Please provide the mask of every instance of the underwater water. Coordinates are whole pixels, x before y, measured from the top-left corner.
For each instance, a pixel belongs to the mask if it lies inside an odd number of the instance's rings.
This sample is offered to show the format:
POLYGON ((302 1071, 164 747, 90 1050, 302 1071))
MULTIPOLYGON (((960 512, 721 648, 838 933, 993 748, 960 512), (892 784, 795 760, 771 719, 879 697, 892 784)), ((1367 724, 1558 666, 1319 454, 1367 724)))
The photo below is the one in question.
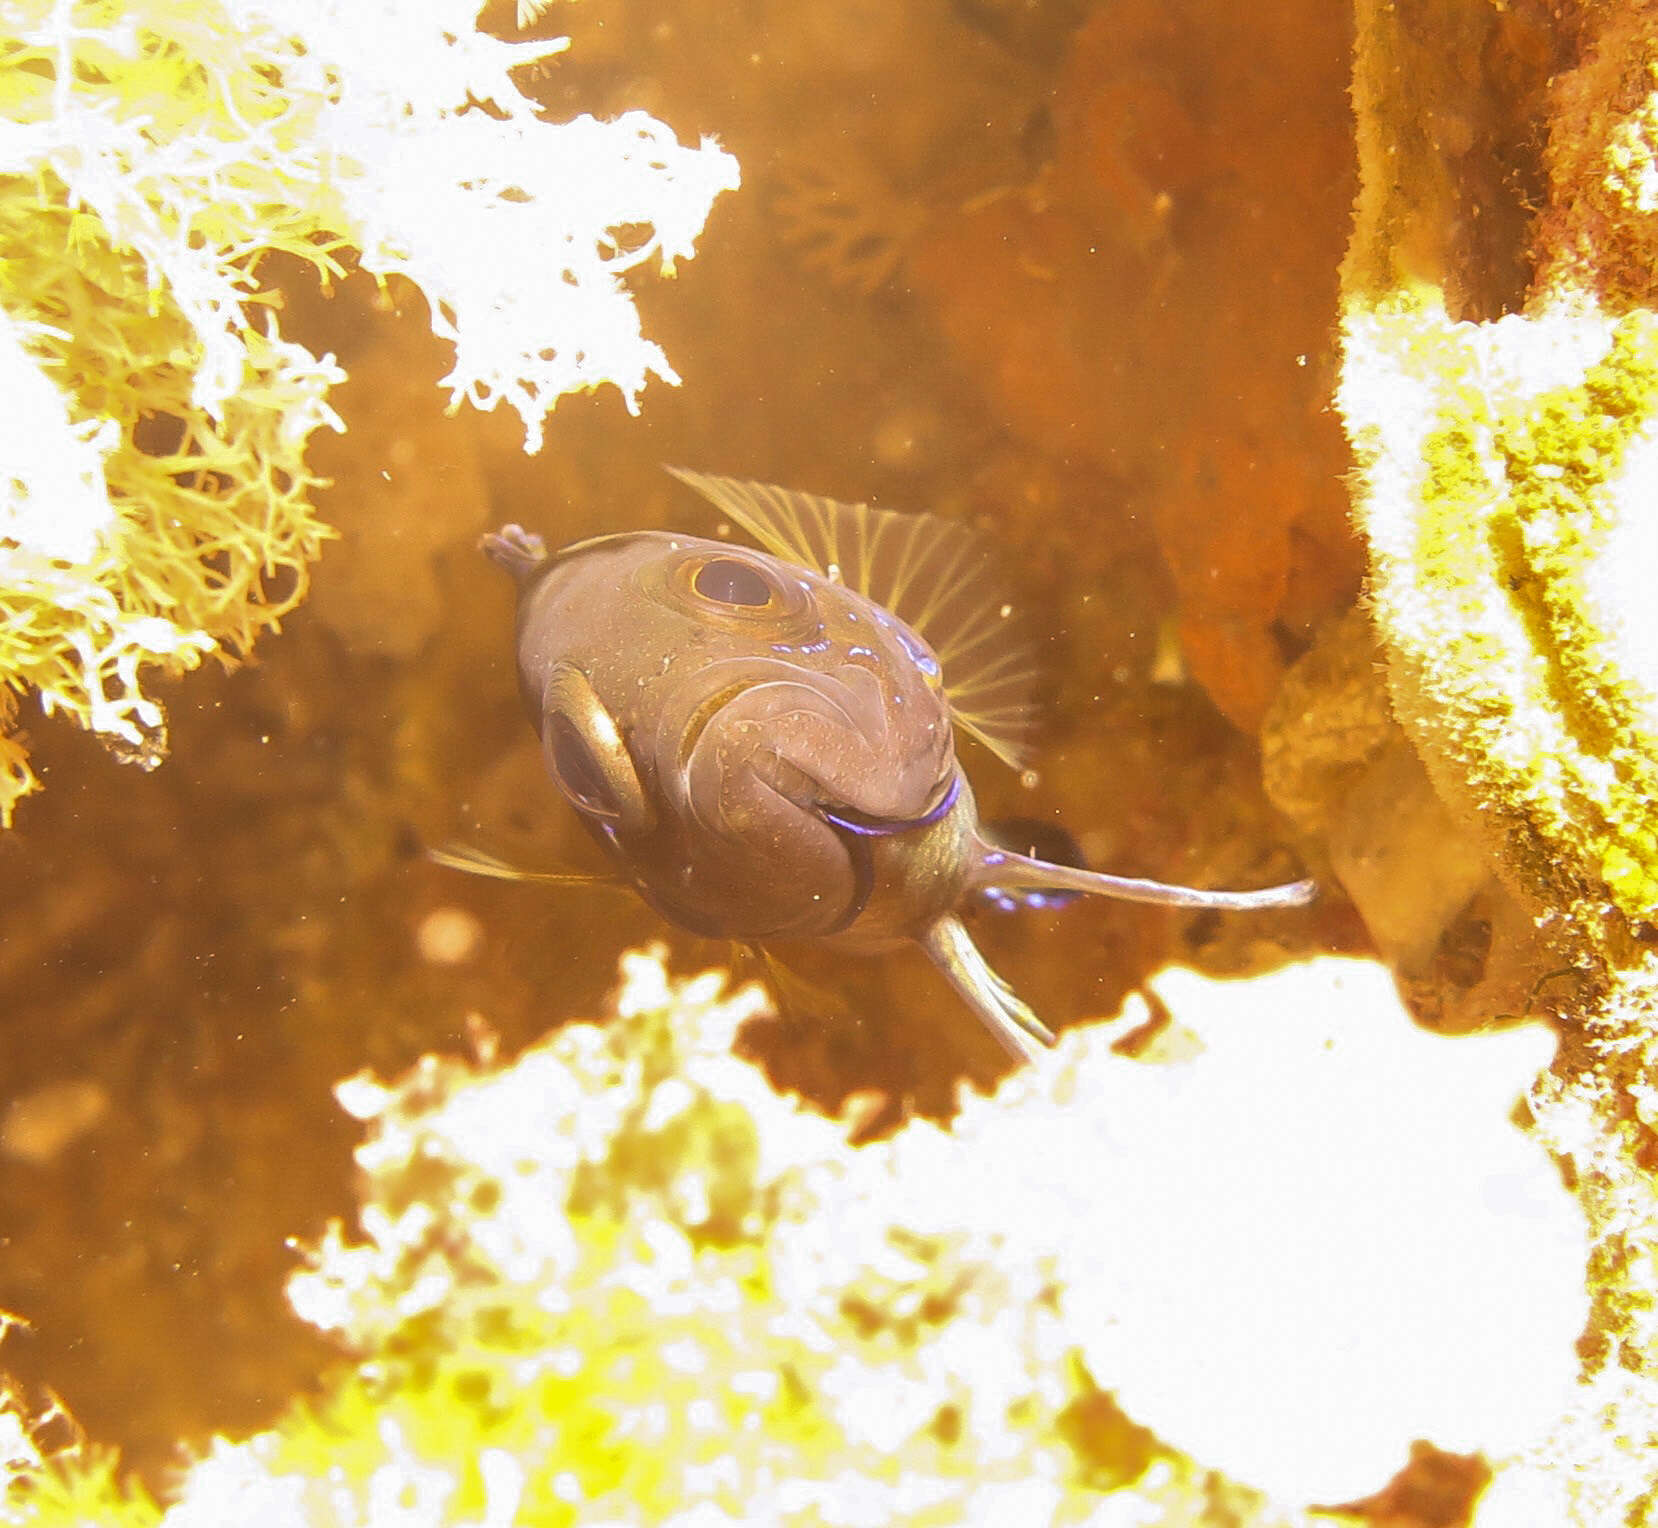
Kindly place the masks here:
MULTIPOLYGON (((1339 7, 1294 0, 1263 10, 1150 0, 757 4, 590 0, 552 18, 575 42, 530 85, 555 118, 645 107, 686 137, 717 134, 745 171, 674 282, 637 282, 645 323, 684 381, 648 389, 636 419, 610 390, 560 403, 540 456, 524 457, 516 420, 443 409, 437 382, 449 365, 418 298, 353 277, 328 296, 296 277, 283 323, 350 373, 335 401, 349 431, 314 442, 321 517, 337 528, 308 603, 237 672, 204 671, 169 689, 173 755, 153 774, 122 768, 79 732, 30 721, 45 790, 1 844, 6 1115, 0 1122, 0 1306, 30 1323, 7 1337, 6 1368, 61 1395, 86 1430, 162 1481, 178 1442, 257 1427, 309 1383, 331 1351, 283 1302, 290 1247, 353 1209, 352 1124, 329 1090, 364 1067, 393 1076, 428 1051, 468 1052, 485 1029, 510 1053, 562 1021, 600 1013, 622 950, 664 936, 681 967, 727 961, 725 947, 668 929, 629 896, 471 880, 425 861, 422 845, 462 840, 536 869, 596 863, 548 781, 514 689, 510 587, 473 549, 479 532, 515 519, 556 544, 615 529, 714 530, 709 510, 659 469, 664 461, 954 517, 985 529, 1042 630, 1050 715, 1032 779, 1023 781, 971 742, 963 750, 984 816, 1057 816, 1100 868, 1200 885, 1253 886, 1299 872, 1262 790, 1255 732, 1285 667, 1356 594, 1360 559, 1345 524, 1344 446, 1328 411, 1337 272, 1352 198, 1347 22, 1339 7)), ((799 970, 845 1008, 835 1024, 797 1015, 755 1021, 741 1039, 776 1084, 833 1113, 854 1093, 879 1100, 871 1129, 950 1112, 960 1079, 988 1085, 1008 1062, 918 955, 861 962, 804 956, 799 970)), ((975 923, 987 953, 1054 1029, 1114 1012, 1126 993, 1170 960, 1237 975, 1310 951, 1363 948, 1360 926, 1341 906, 1247 918, 1084 903, 975 923)))

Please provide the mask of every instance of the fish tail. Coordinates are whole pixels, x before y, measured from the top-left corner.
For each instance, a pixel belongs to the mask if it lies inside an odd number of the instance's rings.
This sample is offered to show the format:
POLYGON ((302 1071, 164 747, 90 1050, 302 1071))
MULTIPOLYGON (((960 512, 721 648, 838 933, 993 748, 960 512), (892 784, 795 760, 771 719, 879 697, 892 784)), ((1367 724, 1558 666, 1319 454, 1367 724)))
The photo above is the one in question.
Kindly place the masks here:
POLYGON ((547 560, 547 550, 543 538, 514 523, 503 526, 499 531, 487 533, 479 539, 479 550, 521 584, 547 560))

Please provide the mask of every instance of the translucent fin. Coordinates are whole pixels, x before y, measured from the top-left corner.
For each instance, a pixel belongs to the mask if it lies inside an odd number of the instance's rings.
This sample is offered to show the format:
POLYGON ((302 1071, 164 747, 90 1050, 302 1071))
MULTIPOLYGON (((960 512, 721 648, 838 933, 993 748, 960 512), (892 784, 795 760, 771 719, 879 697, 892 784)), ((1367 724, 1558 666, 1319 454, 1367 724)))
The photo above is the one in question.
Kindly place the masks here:
POLYGON ((780 1011, 791 1017, 833 1021, 845 1018, 847 1007, 845 1000, 826 987, 811 980, 792 968, 772 950, 758 944, 747 944, 741 947, 762 969, 762 981, 770 989, 780 1011))
POLYGON ((1039 672, 1026 628, 1007 601, 989 544, 970 529, 929 514, 905 514, 845 503, 767 484, 667 467, 670 472, 743 527, 770 553, 835 579, 889 609, 922 636, 937 654, 955 721, 1015 769, 1026 763, 1038 718, 1035 693, 1039 672))
POLYGON ((1033 858, 983 843, 981 857, 968 876, 969 890, 1010 892, 1017 889, 1081 892, 1134 902, 1183 907, 1241 911, 1300 906, 1312 901, 1318 892, 1317 882, 1308 879, 1247 891, 1208 890, 1174 885, 1148 879, 1128 878, 1033 858))
POLYGON ((1003 1047, 1016 1060, 1036 1061, 1044 1049, 1057 1043, 1054 1036, 1002 978, 987 963, 958 917, 950 913, 939 917, 917 937, 925 951, 959 995, 983 1021, 1003 1047))
POLYGON ((613 874, 576 872, 546 872, 523 870, 471 846, 457 844, 425 848, 425 857, 434 864, 482 877, 515 882, 591 886, 610 886, 626 889, 630 883, 613 874))

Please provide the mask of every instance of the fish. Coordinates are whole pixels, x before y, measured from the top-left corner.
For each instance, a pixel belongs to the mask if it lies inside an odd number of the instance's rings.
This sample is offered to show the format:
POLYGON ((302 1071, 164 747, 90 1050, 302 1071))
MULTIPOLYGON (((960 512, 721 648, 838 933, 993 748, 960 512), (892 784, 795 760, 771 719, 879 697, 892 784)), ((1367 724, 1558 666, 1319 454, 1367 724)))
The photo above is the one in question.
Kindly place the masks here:
MULTIPOLYGON (((961 915, 979 899, 1004 906, 1051 905, 1079 893, 1182 907, 1245 910, 1303 905, 1317 890, 1309 879, 1248 891, 1205 890, 1109 874, 1020 852, 982 827, 956 744, 965 734, 1015 770, 1028 766, 1039 721, 1037 647, 1003 586, 989 542, 957 521, 843 502, 763 482, 667 468, 759 546, 652 529, 599 535, 550 552, 542 537, 514 523, 482 537, 481 550, 517 582, 516 658, 519 687, 554 786, 606 853, 615 873, 666 920, 692 933, 760 947, 803 940, 866 956, 915 943, 1015 1060, 1035 1061, 1056 1037, 979 952, 961 915)), ((501 862, 450 855, 445 862, 513 878, 501 862)))

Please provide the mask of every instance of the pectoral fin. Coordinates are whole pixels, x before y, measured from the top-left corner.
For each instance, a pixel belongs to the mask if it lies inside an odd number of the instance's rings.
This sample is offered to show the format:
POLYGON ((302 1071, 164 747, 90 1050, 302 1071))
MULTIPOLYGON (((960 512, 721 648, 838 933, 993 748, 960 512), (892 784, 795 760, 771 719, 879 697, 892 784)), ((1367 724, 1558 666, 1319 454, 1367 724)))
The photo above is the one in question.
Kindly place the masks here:
POLYGON ((959 918, 950 913, 939 917, 918 936, 920 944, 964 1001, 973 1009, 1006 1051, 1017 1060, 1034 1061, 1057 1040, 1005 981, 988 965, 959 918))
POLYGON ((1035 693, 1039 673, 1031 640, 1008 598, 991 546, 971 529, 936 516, 880 510, 762 483, 668 467, 669 471, 737 523, 771 553, 839 581, 886 608, 921 635, 937 655, 954 720, 1013 768, 1025 764, 1039 716, 1035 693))
MULTIPOLYGON (((1083 868, 1086 862, 1080 845, 1071 831, 1056 823, 1036 818, 1012 817, 979 824, 980 837, 990 849, 1013 852, 1050 863, 1083 868)), ((976 885, 977 894, 991 907, 1008 914, 1023 909, 1049 910, 1066 906, 1082 894, 1076 890, 1051 886, 1008 886, 984 881, 976 885)))
POLYGON ((810 979, 791 966, 773 950, 758 944, 738 945, 742 954, 760 964, 763 983, 770 991, 780 1012, 791 1018, 835 1022, 846 1017, 847 1007, 844 999, 827 987, 810 979))
POLYGON ((1241 911, 1301 906, 1313 900, 1319 890, 1315 881, 1307 879, 1246 891, 1209 890, 1175 885, 1147 879, 1122 877, 1092 870, 1054 863, 1003 849, 980 840, 981 853, 968 878, 968 890, 988 895, 1024 890, 1093 894, 1126 901, 1181 907, 1241 911))

